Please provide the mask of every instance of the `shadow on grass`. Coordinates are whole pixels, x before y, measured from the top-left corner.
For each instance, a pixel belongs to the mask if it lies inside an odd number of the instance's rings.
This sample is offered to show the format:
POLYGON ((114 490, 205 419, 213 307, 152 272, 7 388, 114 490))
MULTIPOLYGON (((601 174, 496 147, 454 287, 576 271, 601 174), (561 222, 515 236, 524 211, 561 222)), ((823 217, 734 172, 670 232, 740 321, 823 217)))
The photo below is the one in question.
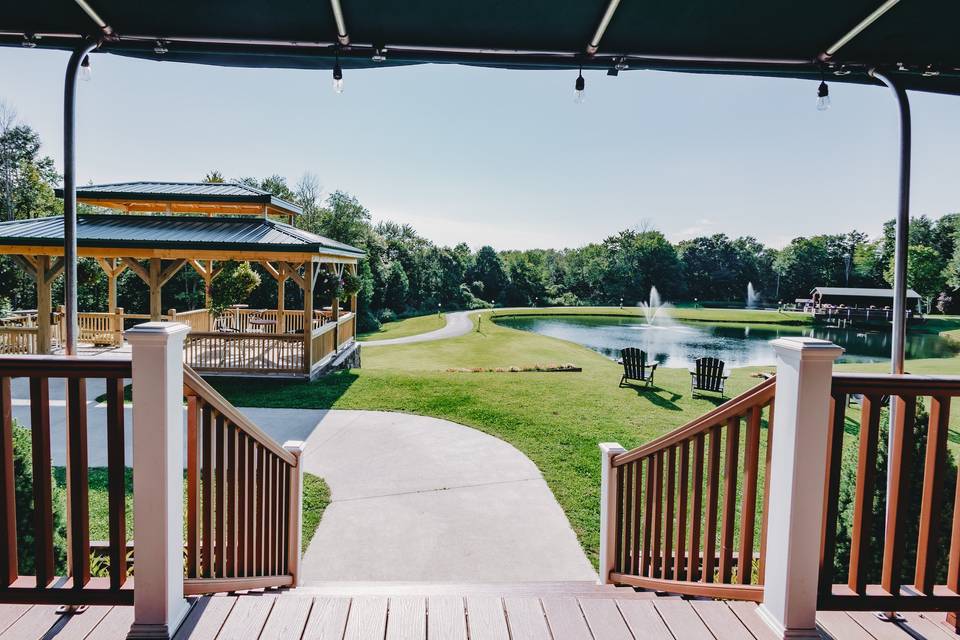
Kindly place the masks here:
POLYGON ((682 411, 681 407, 675 403, 683 396, 674 392, 669 391, 655 385, 648 386, 639 384, 624 383, 619 386, 624 389, 630 389, 636 392, 637 396, 646 399, 652 404, 658 407, 672 411, 682 411))
POLYGON ((271 380, 221 377, 209 377, 205 379, 235 406, 253 406, 269 408, 296 408, 329 409, 344 395, 349 388, 359 377, 357 373, 350 371, 340 371, 310 382, 303 380, 271 380))

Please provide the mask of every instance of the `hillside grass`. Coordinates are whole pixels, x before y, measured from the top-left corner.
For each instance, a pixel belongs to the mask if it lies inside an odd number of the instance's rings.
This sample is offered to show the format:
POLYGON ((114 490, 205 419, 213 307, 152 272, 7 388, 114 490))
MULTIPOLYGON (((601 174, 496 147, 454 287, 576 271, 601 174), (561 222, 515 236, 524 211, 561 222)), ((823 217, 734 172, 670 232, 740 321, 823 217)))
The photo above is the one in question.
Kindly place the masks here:
POLYGON ((385 323, 378 330, 359 334, 358 339, 365 342, 406 337, 433 331, 444 327, 446 323, 445 315, 434 313, 425 315, 412 317, 385 323))

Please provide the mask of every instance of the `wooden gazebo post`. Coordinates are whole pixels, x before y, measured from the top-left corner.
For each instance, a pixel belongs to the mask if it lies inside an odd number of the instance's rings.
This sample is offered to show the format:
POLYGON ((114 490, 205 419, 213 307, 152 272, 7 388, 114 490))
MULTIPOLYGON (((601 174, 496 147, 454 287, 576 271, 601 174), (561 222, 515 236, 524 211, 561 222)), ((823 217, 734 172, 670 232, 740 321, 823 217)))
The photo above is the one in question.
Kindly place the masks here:
POLYGON ((313 303, 313 297, 315 280, 317 272, 317 265, 313 257, 304 263, 303 290, 304 296, 303 315, 304 313, 303 326, 304 345, 303 349, 304 357, 304 371, 308 377, 311 373, 313 360, 312 347, 312 319, 314 314, 313 303))

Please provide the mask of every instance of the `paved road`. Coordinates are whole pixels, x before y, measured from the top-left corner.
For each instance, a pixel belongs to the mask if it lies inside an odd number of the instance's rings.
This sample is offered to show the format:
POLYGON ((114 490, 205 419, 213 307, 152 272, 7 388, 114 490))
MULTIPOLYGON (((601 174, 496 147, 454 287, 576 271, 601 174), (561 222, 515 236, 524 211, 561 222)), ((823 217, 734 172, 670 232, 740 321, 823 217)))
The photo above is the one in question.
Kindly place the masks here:
POLYGON ((366 341, 361 341, 363 347, 383 346, 414 343, 457 337, 468 333, 474 328, 469 315, 478 311, 460 311, 445 314, 446 324, 443 328, 420 334, 400 338, 366 341))

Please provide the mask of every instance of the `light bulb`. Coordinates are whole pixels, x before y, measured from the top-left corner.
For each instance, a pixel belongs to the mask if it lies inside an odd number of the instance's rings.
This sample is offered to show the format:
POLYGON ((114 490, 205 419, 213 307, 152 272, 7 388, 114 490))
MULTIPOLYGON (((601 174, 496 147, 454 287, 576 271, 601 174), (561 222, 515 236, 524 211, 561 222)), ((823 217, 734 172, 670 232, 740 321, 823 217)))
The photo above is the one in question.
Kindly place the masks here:
POLYGON ((334 92, 338 94, 342 94, 344 89, 343 76, 342 69, 338 61, 333 69, 333 84, 332 84, 334 92))
POLYGON ((79 74, 80 79, 84 81, 90 81, 92 77, 92 69, 88 55, 83 60, 80 67, 79 74))
POLYGON ((584 102, 585 98, 585 80, 583 77, 581 72, 575 82, 575 90, 574 103, 580 104, 584 102))
POLYGON ((822 80, 818 88, 817 110, 821 111, 825 111, 829 108, 831 103, 829 95, 829 89, 827 84, 822 80))

